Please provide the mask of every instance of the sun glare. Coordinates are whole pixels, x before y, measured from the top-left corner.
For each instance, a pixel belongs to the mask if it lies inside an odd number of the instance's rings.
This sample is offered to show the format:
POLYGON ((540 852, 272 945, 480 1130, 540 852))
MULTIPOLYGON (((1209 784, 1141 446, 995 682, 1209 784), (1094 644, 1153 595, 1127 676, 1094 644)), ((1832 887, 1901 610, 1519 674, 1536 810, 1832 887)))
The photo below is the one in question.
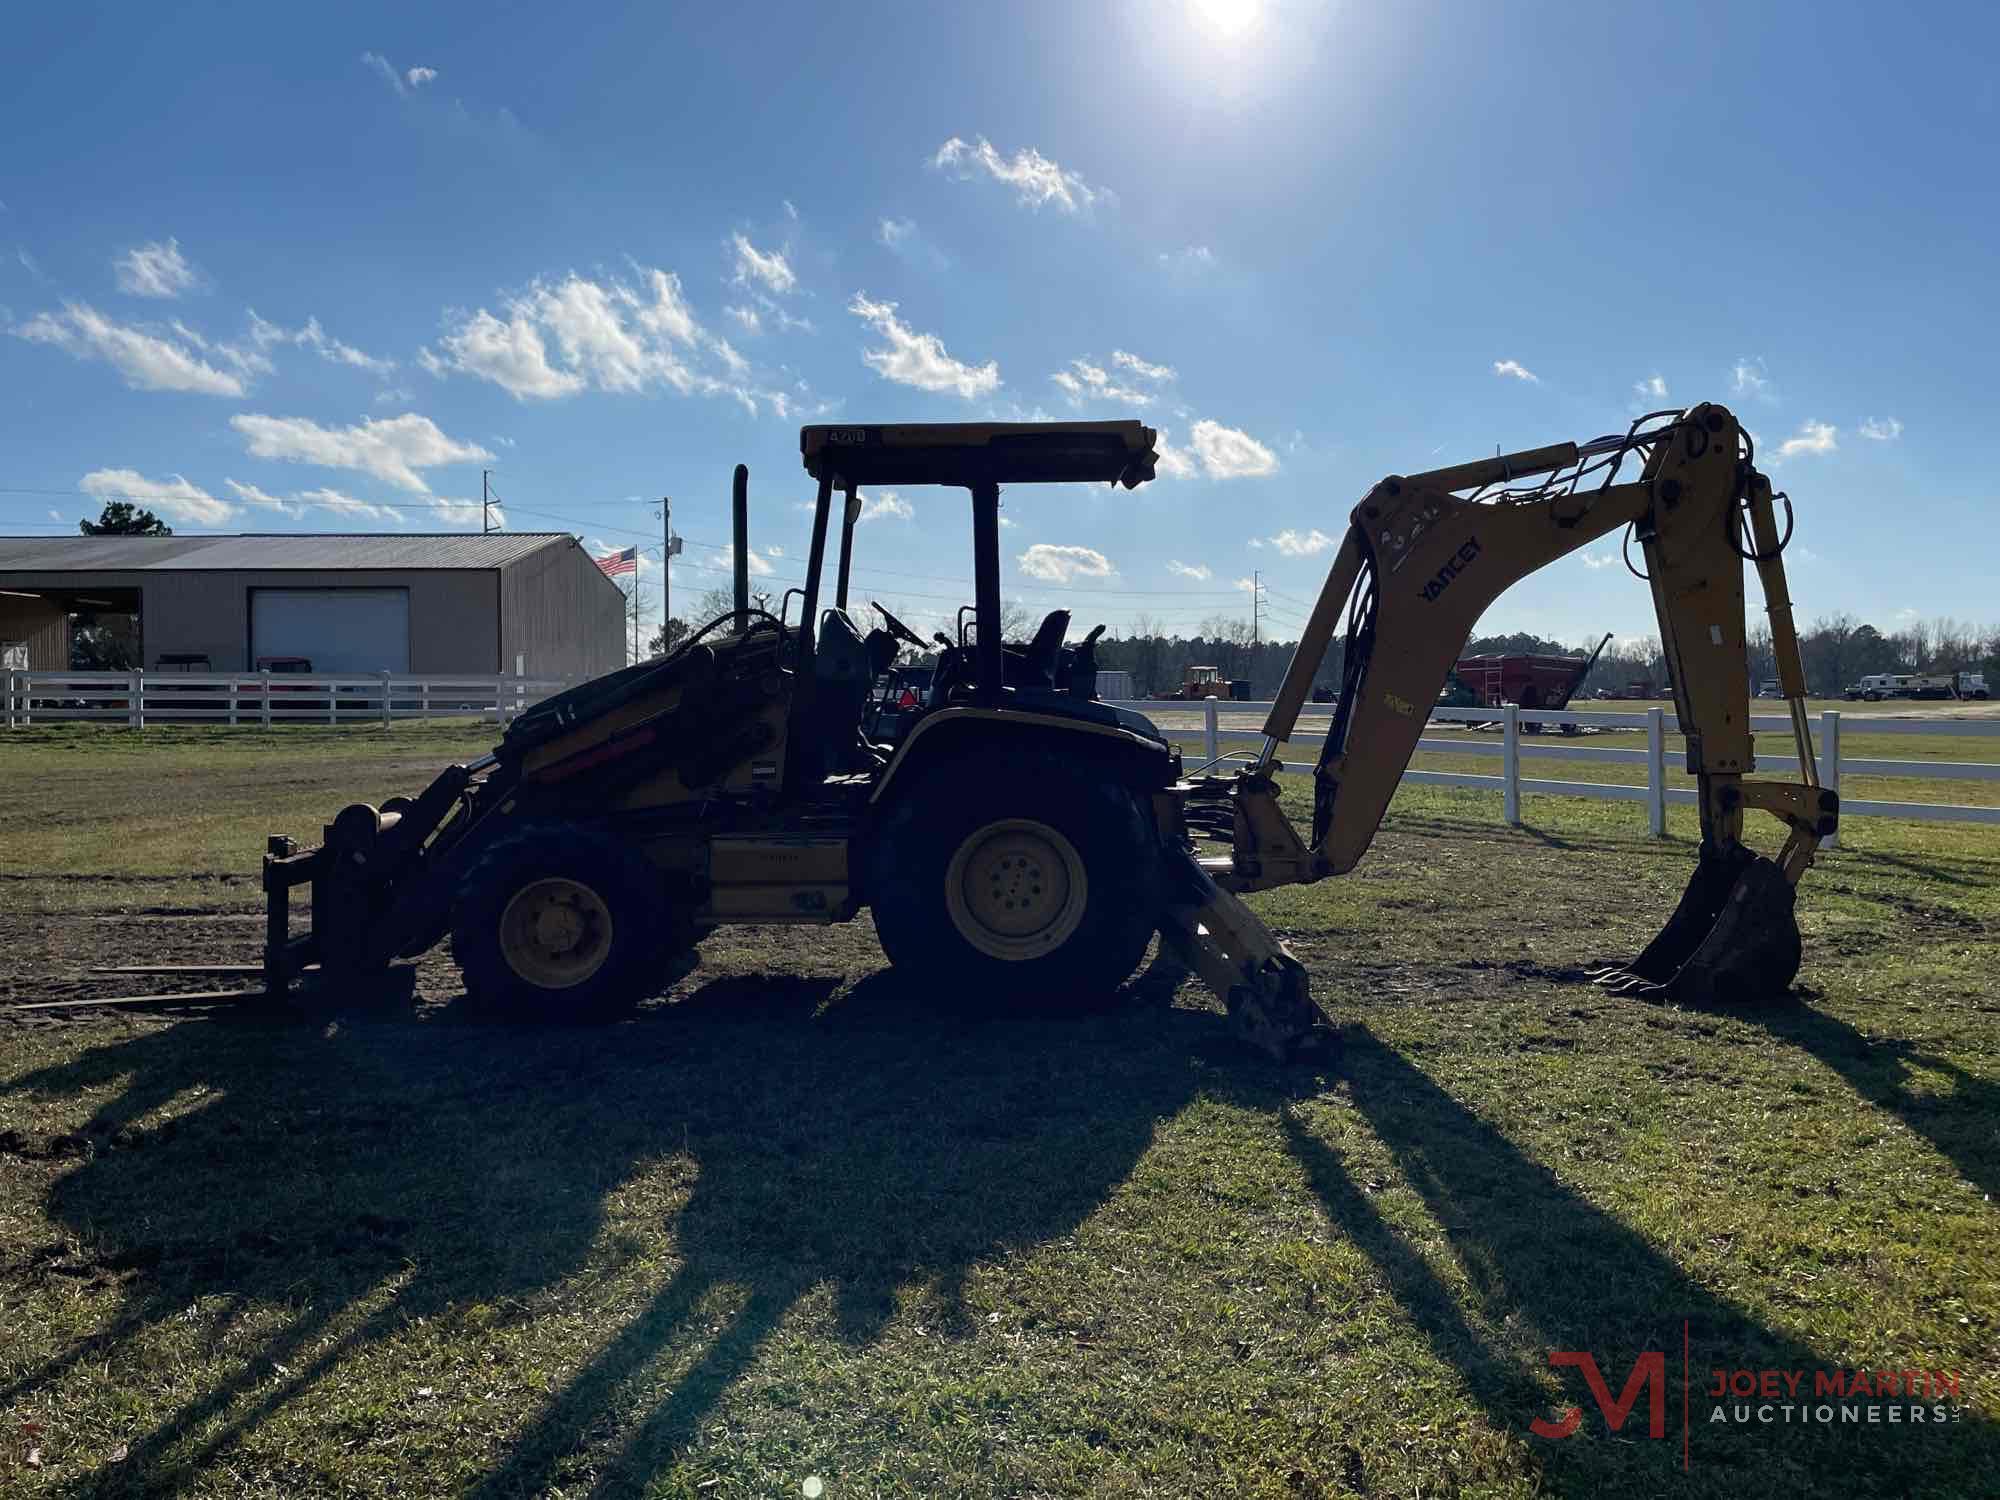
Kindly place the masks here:
POLYGON ((1261 0, 1190 0, 1193 12, 1206 29, 1226 39, 1239 37, 1252 29, 1259 18, 1262 8, 1261 0))

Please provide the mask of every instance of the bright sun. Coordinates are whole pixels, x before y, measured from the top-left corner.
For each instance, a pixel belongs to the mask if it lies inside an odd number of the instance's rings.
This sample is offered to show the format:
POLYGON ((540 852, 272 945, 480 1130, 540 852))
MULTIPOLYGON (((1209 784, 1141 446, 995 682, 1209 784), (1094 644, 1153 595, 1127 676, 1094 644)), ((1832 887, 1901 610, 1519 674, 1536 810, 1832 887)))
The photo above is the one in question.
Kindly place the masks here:
POLYGON ((1225 38, 1233 38, 1248 32, 1258 20, 1262 7, 1261 0, 1191 0, 1192 9, 1199 20, 1210 30, 1225 38))

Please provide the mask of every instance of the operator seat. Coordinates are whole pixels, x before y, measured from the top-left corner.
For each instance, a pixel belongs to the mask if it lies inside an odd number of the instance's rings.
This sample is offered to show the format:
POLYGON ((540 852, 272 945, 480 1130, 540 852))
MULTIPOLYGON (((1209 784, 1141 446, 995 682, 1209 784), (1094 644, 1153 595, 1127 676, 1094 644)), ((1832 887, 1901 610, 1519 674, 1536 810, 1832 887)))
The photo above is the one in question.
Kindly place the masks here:
POLYGON ((874 677, 868 646, 849 615, 833 607, 823 612, 814 658, 814 694, 809 726, 810 752, 819 754, 823 775, 850 769, 860 757, 859 733, 866 702, 874 677))
POLYGON ((1061 650, 1071 621, 1071 612, 1061 608, 1049 611, 1022 654, 1021 668, 1026 686, 1054 688, 1061 650))

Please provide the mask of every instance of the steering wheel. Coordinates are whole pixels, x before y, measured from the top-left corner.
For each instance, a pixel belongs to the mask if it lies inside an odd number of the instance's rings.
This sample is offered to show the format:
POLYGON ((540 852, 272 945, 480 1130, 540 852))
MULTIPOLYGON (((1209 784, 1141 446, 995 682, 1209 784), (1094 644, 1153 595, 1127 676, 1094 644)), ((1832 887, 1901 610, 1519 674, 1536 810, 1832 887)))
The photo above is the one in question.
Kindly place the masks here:
POLYGON ((870 599, 870 607, 881 615, 890 633, 898 639, 922 651, 930 650, 930 646, 909 627, 878 602, 870 599))

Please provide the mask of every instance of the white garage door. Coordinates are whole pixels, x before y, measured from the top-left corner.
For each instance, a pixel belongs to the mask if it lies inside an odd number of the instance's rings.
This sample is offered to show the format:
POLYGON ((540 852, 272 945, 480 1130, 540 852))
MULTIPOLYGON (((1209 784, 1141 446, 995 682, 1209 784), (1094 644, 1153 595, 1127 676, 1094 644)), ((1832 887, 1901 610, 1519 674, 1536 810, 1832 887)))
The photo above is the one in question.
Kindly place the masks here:
POLYGON ((311 661, 314 672, 374 674, 385 670, 401 674, 409 671, 409 605, 407 589, 373 588, 281 589, 261 588, 251 591, 252 666, 263 657, 302 657, 311 661))

